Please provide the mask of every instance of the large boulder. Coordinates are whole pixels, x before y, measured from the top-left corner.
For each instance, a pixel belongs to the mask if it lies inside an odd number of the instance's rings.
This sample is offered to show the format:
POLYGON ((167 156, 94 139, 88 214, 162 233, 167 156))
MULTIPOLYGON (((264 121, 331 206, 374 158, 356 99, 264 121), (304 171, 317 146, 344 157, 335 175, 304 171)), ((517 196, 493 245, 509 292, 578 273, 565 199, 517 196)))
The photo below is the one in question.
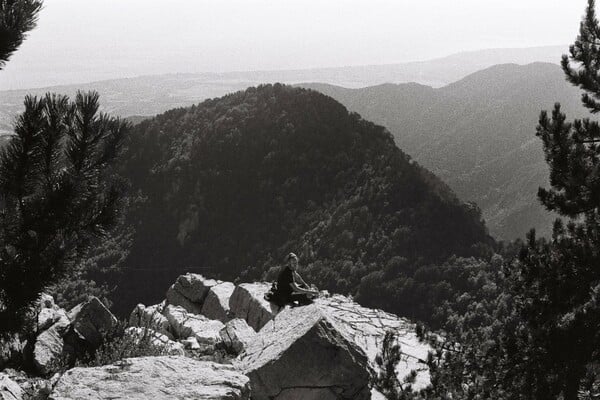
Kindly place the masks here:
POLYGON ((190 313, 182 307, 178 306, 169 305, 164 308, 164 314, 168 320, 172 330, 177 338, 184 339, 191 337, 195 337, 200 345, 214 345, 220 341, 219 331, 224 327, 223 323, 217 320, 211 320, 204 316, 190 313))
POLYGON ((233 352, 239 354, 255 340, 257 335, 253 328, 250 327, 244 319, 237 318, 227 322, 224 327, 220 332, 221 339, 225 346, 233 352))
POLYGON ((244 283, 237 286, 230 297, 229 304, 230 309, 236 318, 241 318, 247 321, 248 325, 258 332, 263 326, 273 318, 274 312, 273 306, 267 301, 264 298, 265 293, 270 289, 270 285, 266 283, 244 283))
POLYGON ((71 327, 74 333, 91 348, 99 346, 102 342, 102 334, 111 330, 117 323, 117 319, 102 303, 97 297, 91 297, 88 301, 80 304, 69 311, 68 316, 71 321, 71 327))
POLYGON ((414 371, 416 375, 412 388, 416 390, 420 390, 430 385, 430 375, 426 361, 431 347, 427 344, 420 341, 416 334, 416 325, 407 320, 380 310, 363 307, 344 296, 335 295, 330 297, 320 298, 315 301, 315 305, 324 313, 337 330, 349 340, 359 346, 369 359, 372 368, 377 369, 375 359, 380 350, 386 331, 390 330, 396 333, 401 350, 402 358, 400 362, 396 367, 398 378, 402 381, 414 371))
POLYGON ((339 332, 317 305, 310 305, 305 307, 287 308, 278 314, 276 318, 265 325, 240 358, 238 366, 250 378, 253 400, 296 400, 370 399, 369 381, 370 371, 367 358, 360 348, 339 332))
POLYGON ((178 277, 174 285, 174 289, 191 301, 202 304, 208 293, 209 289, 219 283, 219 281, 212 279, 208 279, 199 274, 188 273, 178 277))
POLYGON ((0 373, 0 400, 20 400, 24 399, 25 394, 21 387, 6 374, 4 373, 0 373))
POLYGON ((194 314, 200 314, 202 309, 202 304, 194 302, 190 300, 178 291, 175 287, 175 285, 171 285, 167 291, 166 296, 166 302, 170 305, 178 306, 182 307, 187 311, 194 314))
POLYGON ((146 307, 144 304, 138 304, 134 309, 130 315, 129 321, 129 325, 133 327, 140 327, 149 328, 166 336, 172 340, 173 336, 170 330, 170 325, 166 317, 162 313, 164 309, 164 303, 146 307))
POLYGON ((211 319, 215 319, 225 323, 231 319, 230 315, 229 300, 235 288, 234 284, 230 282, 219 282, 219 283, 211 287, 208 292, 204 301, 201 311, 202 314, 211 319))
POLYGON ((61 365, 58 365, 65 352, 63 338, 69 327, 69 320, 65 317, 60 319, 50 327, 37 336, 33 348, 33 362, 38 372, 43 374, 47 374, 55 370, 61 365))
POLYGON ((250 394, 247 377, 243 375, 230 366, 183 357, 146 357, 127 359, 117 364, 91 368, 75 368, 68 371, 61 377, 48 400, 100 400, 117 399, 142 400, 149 399, 158 400, 185 399, 226 400, 249 399, 250 394))

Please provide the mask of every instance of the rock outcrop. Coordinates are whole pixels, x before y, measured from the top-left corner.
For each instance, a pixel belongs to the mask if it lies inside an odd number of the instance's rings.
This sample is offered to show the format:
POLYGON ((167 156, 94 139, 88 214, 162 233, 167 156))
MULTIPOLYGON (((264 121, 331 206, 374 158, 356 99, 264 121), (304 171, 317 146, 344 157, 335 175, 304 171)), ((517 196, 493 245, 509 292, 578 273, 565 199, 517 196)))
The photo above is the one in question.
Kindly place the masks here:
MULTIPOLYGON (((380 394, 371 387, 371 380, 378 367, 375 360, 387 331, 392 330, 398 334, 402 358, 396 369, 400 381, 415 371, 414 389, 419 390, 429 385, 429 373, 425 362, 430 348, 417 339, 415 325, 406 320, 385 312, 362 307, 346 296, 324 294, 311 305, 279 308, 264 300, 264 295, 271 287, 266 283, 244 283, 236 286, 231 283, 208 279, 196 274, 181 275, 170 288, 165 301, 153 306, 138 305, 131 314, 127 333, 138 340, 150 338, 152 343, 174 354, 185 355, 193 354, 196 360, 183 357, 142 357, 103 367, 71 370, 62 377, 50 399, 158 398, 238 399, 250 398, 250 387, 252 400, 318 400, 369 399, 380 394), (218 361, 231 360, 228 366, 198 359, 218 361)), ((114 321, 103 307, 88 302, 77 307, 68 314, 73 320, 66 323, 68 329, 87 341, 92 341, 96 334, 109 327, 114 321)), ((57 322, 43 332, 60 344, 60 334, 50 335, 57 322)))
POLYGON ((54 371, 60 366, 61 360, 75 356, 81 351, 93 350, 100 345, 103 333, 114 327, 117 321, 113 314, 96 298, 92 297, 87 301, 78 305, 68 312, 56 305, 52 296, 42 294, 35 306, 36 318, 36 334, 27 346, 21 346, 21 358, 31 361, 38 372, 45 375, 54 371))
POLYGON ((18 384, 14 381, 6 374, 0 372, 0 400, 24 400, 24 392, 18 384))
POLYGON ((68 371, 61 377, 48 400, 77 400, 81 399, 94 400, 123 399, 138 400, 151 399, 155 400, 188 399, 225 400, 243 400, 250 399, 249 382, 248 378, 230 366, 180 357, 146 357, 127 359, 117 364, 92 368, 75 368, 68 371))
POLYGON ((247 374, 251 381, 252 395, 254 400, 313 399, 327 400, 344 399, 370 399, 370 371, 367 358, 358 346, 350 341, 339 332, 317 305, 310 305, 304 307, 286 308, 273 320, 266 324, 241 356, 239 368, 247 374))
POLYGON ((429 369, 426 363, 428 352, 432 350, 430 346, 420 341, 416 334, 416 325, 401 317, 380 310, 363 307, 343 295, 334 295, 330 297, 318 298, 315 303, 327 316, 329 321, 350 341, 358 345, 367 356, 372 367, 376 368, 375 358, 380 350, 386 331, 390 330, 396 333, 402 354, 402 358, 396 369, 400 382, 413 371, 417 374, 412 385, 413 389, 420 390, 430 385, 429 369))
POLYGON ((243 318, 256 332, 260 331, 263 326, 272 319, 275 312, 276 307, 264 299, 264 295, 270 289, 270 284, 264 283, 244 283, 237 286, 230 297, 229 304, 230 309, 236 318, 243 318))

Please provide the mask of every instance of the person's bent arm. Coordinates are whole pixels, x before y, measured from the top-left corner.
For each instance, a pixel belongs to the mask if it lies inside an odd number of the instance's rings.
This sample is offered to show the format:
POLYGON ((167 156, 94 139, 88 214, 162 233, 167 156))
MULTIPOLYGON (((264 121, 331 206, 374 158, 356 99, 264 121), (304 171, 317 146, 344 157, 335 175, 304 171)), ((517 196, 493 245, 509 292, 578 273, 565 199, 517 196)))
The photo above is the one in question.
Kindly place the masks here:
POLYGON ((291 286, 294 293, 311 294, 315 294, 318 293, 312 290, 306 289, 300 287, 295 283, 290 283, 290 287, 291 286))
POLYGON ((294 275, 296 279, 297 278, 301 284, 305 286, 306 288, 310 288, 310 285, 307 284, 300 275, 299 273, 294 271, 294 275))

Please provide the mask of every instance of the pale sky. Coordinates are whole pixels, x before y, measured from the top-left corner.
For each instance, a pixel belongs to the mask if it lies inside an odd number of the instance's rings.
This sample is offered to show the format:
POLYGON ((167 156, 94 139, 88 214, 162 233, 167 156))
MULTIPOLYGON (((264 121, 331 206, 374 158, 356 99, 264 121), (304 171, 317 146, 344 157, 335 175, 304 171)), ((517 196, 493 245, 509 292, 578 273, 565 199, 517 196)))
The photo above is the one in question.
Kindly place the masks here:
POLYGON ((214 72, 289 69, 395 63, 435 58, 463 51, 492 48, 525 47, 569 44, 575 39, 587 0, 195 0, 46 0, 36 28, 0 74, 0 89, 27 88, 152 74, 184 72, 214 72))

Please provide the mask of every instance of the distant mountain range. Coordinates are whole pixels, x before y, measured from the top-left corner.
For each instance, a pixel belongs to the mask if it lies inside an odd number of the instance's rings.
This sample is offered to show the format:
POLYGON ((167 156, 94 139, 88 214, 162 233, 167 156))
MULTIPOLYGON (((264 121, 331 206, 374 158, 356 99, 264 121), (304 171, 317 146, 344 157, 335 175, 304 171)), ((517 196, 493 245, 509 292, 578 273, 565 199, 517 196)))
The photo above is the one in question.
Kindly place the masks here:
POLYGON ((580 92, 566 82, 559 65, 544 63, 535 63, 523 66, 512 64, 494 66, 470 75, 455 83, 436 89, 418 84, 382 85, 361 89, 349 89, 321 84, 307 84, 301 85, 329 95, 365 118, 388 128, 394 136, 398 146, 447 183, 463 201, 475 201, 481 207, 491 234, 500 239, 512 239, 523 236, 533 226, 542 234, 549 234, 554 216, 539 206, 536 196, 538 186, 548 186, 548 172, 542 150, 541 142, 535 135, 537 120, 542 109, 550 110, 555 102, 561 103, 569 118, 589 116, 580 105, 580 92))
MULTIPOLYGON (((0 134, 11 131, 12 117, 22 110, 23 97, 28 93, 41 94, 50 91, 73 95, 78 89, 97 90, 102 96, 102 102, 106 111, 123 116, 139 115, 144 116, 154 115, 176 107, 189 106, 205 99, 219 96, 261 84, 278 82, 292 84, 307 82, 321 82, 351 88, 367 87, 384 83, 396 83, 415 82, 435 87, 439 87, 449 84, 477 71, 497 64, 508 63, 526 64, 537 61, 558 63, 562 54, 567 51, 568 45, 543 47, 514 49, 495 49, 465 52, 433 60, 397 64, 282 71, 264 71, 188 74, 175 74, 138 77, 36 89, 0 91, 0 134)), ((6 79, 6 75, 1 75, 0 79, 6 79)))

